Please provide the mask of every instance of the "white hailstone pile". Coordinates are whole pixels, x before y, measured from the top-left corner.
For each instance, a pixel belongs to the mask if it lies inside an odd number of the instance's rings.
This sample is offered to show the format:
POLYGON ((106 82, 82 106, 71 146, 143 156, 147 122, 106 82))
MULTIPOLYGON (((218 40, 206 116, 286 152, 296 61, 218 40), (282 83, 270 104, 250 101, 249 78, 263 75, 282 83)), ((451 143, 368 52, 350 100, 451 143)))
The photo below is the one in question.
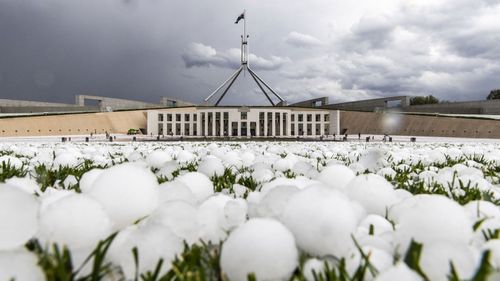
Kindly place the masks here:
MULTIPOLYGON (((447 196, 463 196, 473 188, 488 193, 492 200, 500 199, 500 175, 493 173, 495 165, 500 165, 500 146, 496 144, 482 145, 390 144, 333 143, 184 143, 99 144, 0 144, 0 164, 8 163, 15 168, 24 167, 29 172, 26 176, 10 178, 0 185, 0 280, 43 280, 43 273, 34 254, 23 246, 34 237, 44 246, 55 243, 69 247, 75 265, 80 266, 99 241, 118 231, 107 258, 123 273, 125 280, 134 279, 137 269, 131 249, 138 249, 138 273, 154 270, 159 260, 163 259, 162 275, 170 270, 172 260, 183 251, 184 246, 202 245, 200 241, 222 246, 220 261, 222 271, 232 281, 246 280, 248 274, 254 274, 258 280, 288 280, 299 267, 299 254, 309 255, 300 269, 307 281, 314 280, 314 275, 324 274, 325 264, 330 268, 338 267, 338 260, 344 258, 347 272, 352 275, 366 256, 379 274, 366 273, 365 280, 424 280, 421 276, 395 257, 403 257, 412 241, 423 244, 420 266, 430 280, 447 280, 451 262, 461 279, 470 279, 479 266, 481 255, 485 250, 491 250, 490 263, 500 270, 500 243, 498 239, 487 239, 484 233, 494 233, 500 229, 500 209, 494 203, 483 200, 471 201, 463 206, 443 195, 414 195, 400 187, 420 184, 428 191, 440 184, 447 196), (109 167, 92 169, 81 175, 66 175, 43 192, 34 176, 34 168, 42 163, 54 171, 61 167, 77 168, 86 160, 109 167), (258 186, 254 190, 240 183, 216 193, 211 178, 223 176, 227 168, 237 180, 250 177, 258 186), (394 179, 402 174, 407 176, 405 182, 395 184, 394 179), (194 173, 185 167, 195 168, 194 173), (76 185, 81 193, 74 191, 76 185)), ((88 266, 83 270, 87 273, 93 269, 88 266)))

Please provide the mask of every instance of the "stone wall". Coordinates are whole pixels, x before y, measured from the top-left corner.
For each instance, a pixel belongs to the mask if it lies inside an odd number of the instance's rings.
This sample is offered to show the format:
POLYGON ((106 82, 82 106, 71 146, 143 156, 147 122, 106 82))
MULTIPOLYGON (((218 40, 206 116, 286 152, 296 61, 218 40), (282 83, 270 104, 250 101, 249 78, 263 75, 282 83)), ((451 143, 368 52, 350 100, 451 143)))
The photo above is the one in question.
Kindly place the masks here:
POLYGON ((496 120, 491 120, 434 116, 429 116, 402 114, 379 113, 369 112, 341 111, 340 116, 340 131, 347 129, 347 134, 383 134, 417 136, 432 136, 455 137, 484 138, 500 138, 500 121, 496 120))
POLYGON ((67 114, 40 116, 12 117, 6 118, 0 118, 0 136, 36 136, 59 135, 86 135, 92 132, 97 133, 127 133, 128 129, 133 128, 135 129, 146 128, 146 112, 141 110, 134 111, 111 112, 93 113, 67 114))

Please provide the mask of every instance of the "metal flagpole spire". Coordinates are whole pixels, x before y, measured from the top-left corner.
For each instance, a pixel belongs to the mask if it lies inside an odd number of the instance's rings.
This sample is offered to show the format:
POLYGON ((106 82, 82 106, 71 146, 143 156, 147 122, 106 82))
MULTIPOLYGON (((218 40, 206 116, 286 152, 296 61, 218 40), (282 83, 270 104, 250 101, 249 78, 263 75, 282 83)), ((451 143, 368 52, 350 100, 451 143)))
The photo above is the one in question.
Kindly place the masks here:
POLYGON ((246 73, 247 70, 259 88, 273 106, 280 105, 286 105, 286 101, 279 95, 266 83, 249 67, 249 60, 248 41, 249 35, 247 35, 246 26, 246 10, 244 10, 242 14, 237 18, 235 24, 238 24, 240 20, 243 20, 243 33, 241 36, 241 52, 240 56, 241 64, 239 68, 226 80, 214 91, 205 99, 205 103, 208 104, 208 101, 218 92, 225 87, 224 91, 218 100, 216 101, 215 106, 218 106, 242 71, 246 73), (279 103, 275 104, 268 93, 268 92, 272 93, 276 97, 279 99, 279 103))

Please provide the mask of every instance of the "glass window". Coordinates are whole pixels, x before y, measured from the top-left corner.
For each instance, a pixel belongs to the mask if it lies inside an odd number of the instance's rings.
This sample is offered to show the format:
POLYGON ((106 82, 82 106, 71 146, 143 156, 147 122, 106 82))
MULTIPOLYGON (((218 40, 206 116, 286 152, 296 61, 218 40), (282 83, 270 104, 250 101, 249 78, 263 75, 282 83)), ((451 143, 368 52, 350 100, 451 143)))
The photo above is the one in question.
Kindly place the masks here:
POLYGON ((241 120, 247 120, 247 112, 241 112, 241 120))
POLYGON ((291 114, 291 121, 294 122, 295 120, 295 114, 291 114))
POLYGON ((184 119, 185 122, 189 122, 190 120, 190 114, 185 114, 184 119))
POLYGON ((179 122, 181 121, 181 114, 176 114, 176 121, 179 122))
POLYGON ((312 120, 312 114, 307 114, 307 122, 311 122, 312 120))
POLYGON ((316 122, 320 122, 321 120, 321 115, 320 114, 316 114, 315 116, 315 120, 316 122))
POLYGON ((329 114, 325 114, 324 117, 324 121, 327 122, 330 120, 330 115, 329 114))
POLYGON ((193 114, 193 121, 195 121, 196 123, 197 119, 197 114, 193 114))
POLYGON ((298 120, 299 122, 303 122, 303 114, 299 114, 298 116, 298 120))
POLYGON ((172 120, 172 114, 167 114, 167 121, 171 122, 172 120))
POLYGON ((158 121, 161 122, 163 121, 164 115, 162 114, 158 114, 158 121))

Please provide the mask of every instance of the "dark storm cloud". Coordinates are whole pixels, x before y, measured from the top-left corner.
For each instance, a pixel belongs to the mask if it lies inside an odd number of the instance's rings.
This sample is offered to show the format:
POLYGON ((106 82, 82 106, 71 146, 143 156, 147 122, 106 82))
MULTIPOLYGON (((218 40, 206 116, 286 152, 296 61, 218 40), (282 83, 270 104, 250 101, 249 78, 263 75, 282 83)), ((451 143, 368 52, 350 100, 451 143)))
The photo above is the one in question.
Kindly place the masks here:
POLYGON ((160 96, 167 95, 176 89, 175 76, 168 71, 168 66, 173 64, 177 58, 171 52, 166 35, 146 33, 144 26, 136 26, 127 19, 133 15, 133 11, 121 10, 117 3, 100 5, 94 1, 90 1, 85 4, 79 4, 75 1, 1 1, 0 6, 0 32, 2 39, 0 46, 2 82, 0 88, 1 98, 11 98, 73 102, 73 95, 83 93, 146 100, 158 100, 160 96))
MULTIPOLYGON (((500 64, 500 29, 497 18, 500 11, 500 0, 475 0, 393 1, 388 0, 357 2, 315 0, 305 1, 197 0, 172 1, 150 0, 0 0, 0 98, 11 98, 71 102, 74 94, 85 93, 158 102, 160 96, 169 96, 199 103, 238 67, 241 24, 235 26, 234 19, 247 7, 250 40, 250 64, 270 85, 291 102, 314 97, 327 96, 336 101, 405 94, 413 95, 433 94, 445 100, 468 99, 483 99, 492 88, 499 88, 500 64)), ((265 102, 247 75, 237 81, 228 99, 229 103, 265 102)))

